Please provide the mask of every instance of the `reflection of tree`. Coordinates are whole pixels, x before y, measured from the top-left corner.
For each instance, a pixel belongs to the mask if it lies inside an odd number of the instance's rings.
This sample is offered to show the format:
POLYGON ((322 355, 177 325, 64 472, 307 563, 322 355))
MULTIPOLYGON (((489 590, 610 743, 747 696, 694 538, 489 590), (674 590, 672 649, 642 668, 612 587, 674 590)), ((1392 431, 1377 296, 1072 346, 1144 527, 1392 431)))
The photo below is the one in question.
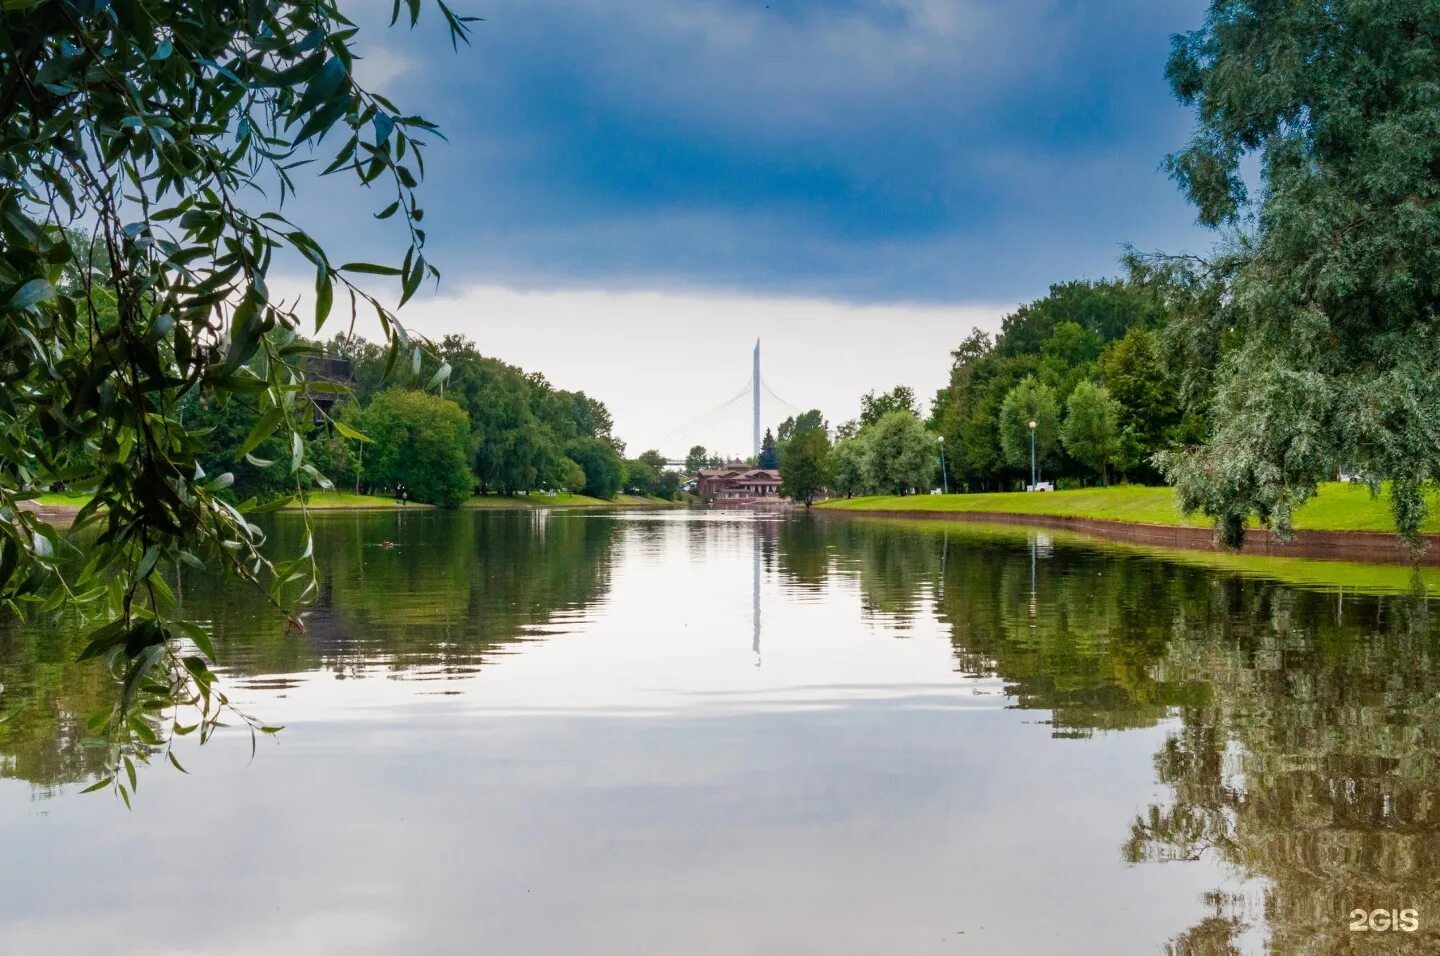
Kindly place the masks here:
POLYGON ((1187 858, 1208 850, 1268 883, 1263 905, 1273 948, 1280 952, 1358 951, 1367 938, 1348 929, 1348 912, 1356 908, 1415 908, 1421 913, 1421 933, 1388 933, 1386 952, 1434 951, 1435 937, 1425 915, 1440 913, 1440 666, 1440 643, 1423 599, 1337 598, 1253 584, 1218 596, 1206 614, 1184 622, 1164 666, 1210 684, 1215 692, 1205 704, 1184 713, 1184 724, 1156 757, 1157 776, 1173 790, 1171 803, 1153 808, 1136 821, 1124 853, 1131 861, 1187 858))
POLYGON ((68 632, 55 628, 20 628, 12 621, 0 621, 0 671, 5 685, 0 695, 0 716, 11 714, 8 720, 0 724, 0 777, 33 781, 38 796, 49 796, 61 785, 90 780, 105 767, 105 749, 87 743, 86 721, 94 712, 115 701, 115 683, 101 665, 77 666, 74 662, 85 643, 74 630, 68 632))
MULTIPOLYGON (((508 643, 541 635, 559 614, 581 611, 599 600, 608 588, 615 523, 605 518, 549 516, 530 512, 463 512, 324 514, 315 519, 315 553, 321 569, 320 595, 307 616, 305 633, 287 633, 261 593, 235 582, 183 574, 173 587, 195 616, 207 617, 231 680, 326 669, 352 675, 372 666, 400 671, 463 672, 473 670, 508 643)), ((87 744, 86 719, 114 701, 115 684, 99 663, 75 664, 84 641, 76 628, 19 627, 0 622, 0 716, 15 711, 0 727, 0 776, 30 780, 42 796, 61 785, 89 780, 103 766, 104 750, 87 744)), ((279 554, 299 551, 304 526, 292 515, 274 521, 269 532, 279 554)))
MULTIPOLYGON (((840 543, 834 566, 855 572, 868 608, 904 616, 927 594, 936 594, 963 672, 1003 678, 1018 707, 1048 710, 1058 735, 1083 736, 1096 730, 1146 726, 1175 714, 1180 721, 1155 758, 1157 778, 1171 789, 1171 799, 1137 817, 1122 855, 1131 863, 1218 859, 1264 884, 1257 912, 1247 910, 1247 897, 1216 892, 1205 897, 1210 915, 1173 939, 1168 951, 1177 954, 1239 953, 1240 935, 1249 925, 1265 925, 1273 951, 1284 953, 1344 952, 1382 942, 1347 928, 1351 908, 1418 909, 1421 932, 1385 934, 1385 952, 1435 951, 1432 922, 1440 918, 1440 637, 1425 599, 1306 591, 1232 573, 1103 550, 1050 549, 1022 533, 903 527, 881 522, 845 521, 827 525, 818 540, 798 535, 781 540, 815 551, 840 543)), ((805 567, 810 559, 783 554, 782 568, 805 567)))

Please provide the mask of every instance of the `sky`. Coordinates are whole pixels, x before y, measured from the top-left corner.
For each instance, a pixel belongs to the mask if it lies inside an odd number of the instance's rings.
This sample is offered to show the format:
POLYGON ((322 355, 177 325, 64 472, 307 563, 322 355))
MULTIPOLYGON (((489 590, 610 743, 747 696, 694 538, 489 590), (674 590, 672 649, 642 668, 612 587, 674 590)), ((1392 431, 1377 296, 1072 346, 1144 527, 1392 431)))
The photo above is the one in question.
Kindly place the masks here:
MULTIPOLYGON (((433 9, 416 29, 386 28, 390 3, 357 0, 346 7, 361 25, 359 80, 440 125, 447 139, 430 148, 422 191, 429 256, 443 271, 442 281, 406 306, 401 319, 423 335, 464 332, 481 350, 606 401, 632 453, 653 447, 678 456, 696 442, 720 451, 749 451, 749 409, 745 401, 719 407, 745 386, 755 339, 763 340, 764 378, 780 399, 764 407, 768 425, 795 407, 820 407, 834 424, 856 415, 861 393, 907 383, 926 401, 947 381, 951 350, 976 326, 994 331, 1005 314, 1060 281, 1115 275, 1123 248, 1198 250, 1211 242, 1158 164, 1187 141, 1193 119, 1170 95, 1163 73, 1172 33, 1198 27, 1205 8, 1200 0, 794 0, 453 0, 457 12, 479 16, 470 45, 454 52, 433 9)), ((398 259, 399 231, 370 217, 390 200, 332 178, 304 192, 297 217, 343 255, 398 259)))

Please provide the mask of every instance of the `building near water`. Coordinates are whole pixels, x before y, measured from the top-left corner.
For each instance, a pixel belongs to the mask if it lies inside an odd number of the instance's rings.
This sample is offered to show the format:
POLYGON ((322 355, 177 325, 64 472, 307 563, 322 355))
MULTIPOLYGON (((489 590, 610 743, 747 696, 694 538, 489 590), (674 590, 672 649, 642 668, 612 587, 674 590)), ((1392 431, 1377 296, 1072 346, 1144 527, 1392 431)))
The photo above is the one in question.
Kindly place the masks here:
POLYGON ((781 484, 781 476, 779 470, 754 468, 742 462, 733 462, 723 467, 712 469, 701 469, 696 476, 696 493, 704 500, 728 504, 744 504, 759 500, 778 498, 781 484))

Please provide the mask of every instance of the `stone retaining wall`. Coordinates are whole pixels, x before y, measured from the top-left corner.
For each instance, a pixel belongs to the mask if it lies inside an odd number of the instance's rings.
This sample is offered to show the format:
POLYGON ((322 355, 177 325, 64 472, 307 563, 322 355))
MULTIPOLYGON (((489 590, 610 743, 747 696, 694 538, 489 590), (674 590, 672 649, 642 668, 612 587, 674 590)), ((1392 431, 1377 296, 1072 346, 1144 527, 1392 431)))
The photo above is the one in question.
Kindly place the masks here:
MULTIPOLYGON (((1113 540, 1195 550, 1218 551, 1211 528, 1148 524, 1069 516, 987 512, 911 511, 868 509, 822 509, 814 513, 832 516, 852 516, 990 523, 1066 529, 1113 540)), ((1440 536, 1424 535, 1425 549, 1418 554, 1394 533, 1299 531, 1290 542, 1282 542, 1268 529, 1247 529, 1241 553, 1281 557, 1340 560, 1440 564, 1440 536)))

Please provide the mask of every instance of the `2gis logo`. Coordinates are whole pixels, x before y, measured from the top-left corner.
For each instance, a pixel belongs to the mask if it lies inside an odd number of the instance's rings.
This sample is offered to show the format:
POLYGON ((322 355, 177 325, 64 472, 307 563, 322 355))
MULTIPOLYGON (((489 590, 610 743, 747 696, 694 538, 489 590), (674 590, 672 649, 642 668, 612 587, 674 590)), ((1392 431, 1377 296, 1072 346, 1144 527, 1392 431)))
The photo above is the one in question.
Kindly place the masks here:
POLYGON ((1349 930, 1357 932, 1378 932, 1397 931, 1410 933, 1418 930, 1419 926, 1418 910, 1412 908, 1402 909, 1377 909, 1369 910, 1357 908, 1349 912, 1349 930))

